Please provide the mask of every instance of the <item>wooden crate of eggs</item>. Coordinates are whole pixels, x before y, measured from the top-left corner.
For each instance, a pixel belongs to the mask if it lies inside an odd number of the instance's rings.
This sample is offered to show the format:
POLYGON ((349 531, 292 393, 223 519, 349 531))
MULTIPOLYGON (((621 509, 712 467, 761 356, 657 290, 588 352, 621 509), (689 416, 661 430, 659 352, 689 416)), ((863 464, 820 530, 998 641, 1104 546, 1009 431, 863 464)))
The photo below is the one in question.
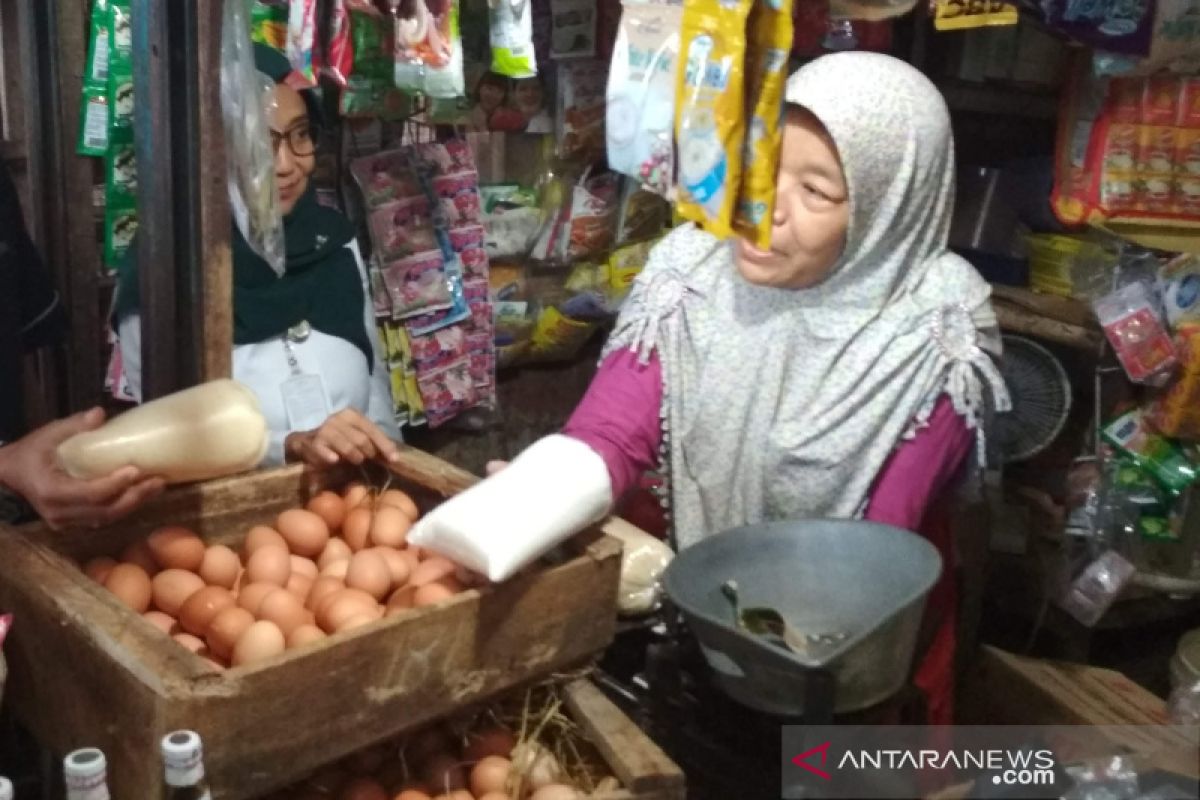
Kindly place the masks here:
POLYGON ((38 526, 0 529, 0 607, 16 616, 5 650, 10 669, 7 701, 43 744, 60 754, 79 746, 98 746, 106 753, 114 799, 140 800, 157 795, 160 777, 159 739, 167 732, 185 727, 200 732, 216 800, 258 797, 292 782, 299 775, 389 736, 396 736, 520 684, 586 661, 609 644, 615 630, 621 546, 600 529, 583 533, 557 554, 502 584, 491 585, 438 556, 405 546, 404 536, 416 515, 473 483, 477 478, 425 453, 408 448, 386 474, 314 473, 295 467, 172 489, 131 518, 107 529, 52 532, 38 526))
POLYGON ((407 735, 378 743, 317 771, 264 800, 685 800, 685 776, 674 762, 586 678, 567 678, 512 692, 488 706, 470 710, 407 735))

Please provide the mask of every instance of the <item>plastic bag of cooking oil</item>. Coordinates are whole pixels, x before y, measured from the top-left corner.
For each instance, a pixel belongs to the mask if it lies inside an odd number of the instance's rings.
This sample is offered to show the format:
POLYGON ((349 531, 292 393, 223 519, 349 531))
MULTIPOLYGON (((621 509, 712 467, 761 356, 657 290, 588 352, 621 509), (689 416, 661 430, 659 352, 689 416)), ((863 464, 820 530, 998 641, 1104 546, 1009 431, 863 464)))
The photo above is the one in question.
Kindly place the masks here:
POLYGON ((698 0, 685 6, 680 50, 682 62, 677 72, 675 133, 679 154, 679 166, 677 210, 681 217, 698 223, 718 237, 731 235, 734 210, 741 179, 744 129, 744 63, 746 47, 746 23, 752 0, 740 0, 728 4, 712 0, 698 0))
POLYGON ((782 131, 783 97, 793 30, 791 0, 757 0, 751 12, 748 33, 750 50, 746 60, 746 105, 749 127, 745 134, 743 157, 745 167, 739 189, 733 225, 736 232, 762 249, 769 248, 782 131))

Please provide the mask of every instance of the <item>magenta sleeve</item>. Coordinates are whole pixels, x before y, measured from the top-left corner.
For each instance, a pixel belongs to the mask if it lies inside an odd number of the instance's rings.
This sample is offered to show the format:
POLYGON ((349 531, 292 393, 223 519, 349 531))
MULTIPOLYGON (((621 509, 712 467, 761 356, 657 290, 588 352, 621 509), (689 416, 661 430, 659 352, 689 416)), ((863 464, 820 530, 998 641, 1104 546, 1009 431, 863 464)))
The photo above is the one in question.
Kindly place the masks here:
POLYGON ((604 459, 612 482, 613 498, 617 500, 638 483, 642 473, 655 467, 661 437, 660 412, 662 401, 662 376, 657 354, 652 354, 648 364, 639 363, 637 354, 629 349, 623 349, 611 354, 603 361, 584 396, 561 432, 586 443, 604 459))
POLYGON ((914 438, 903 442, 884 465, 872 491, 866 513, 866 519, 914 531, 918 530, 928 509, 955 478, 972 449, 975 440, 973 432, 955 411, 949 397, 941 396, 931 414, 928 426, 917 432, 914 438))

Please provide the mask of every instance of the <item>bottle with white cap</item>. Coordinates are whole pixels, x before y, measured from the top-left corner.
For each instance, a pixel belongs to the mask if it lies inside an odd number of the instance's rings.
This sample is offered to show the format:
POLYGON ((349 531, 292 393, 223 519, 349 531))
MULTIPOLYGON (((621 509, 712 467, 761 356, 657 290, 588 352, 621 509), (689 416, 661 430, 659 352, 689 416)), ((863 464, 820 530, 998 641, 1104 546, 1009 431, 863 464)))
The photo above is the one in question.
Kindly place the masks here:
POLYGON ((10 780, 0 775, 0 800, 13 800, 14 796, 13 786, 10 780))
POLYGON ((64 760, 64 773, 67 796, 67 800, 111 800, 107 784, 107 766, 104 754, 97 748, 85 748, 71 752, 64 760))
POLYGON ((201 738, 193 731, 182 730, 168 734, 162 739, 161 746, 165 770, 165 784, 164 799, 169 800, 212 800, 204 774, 201 738))

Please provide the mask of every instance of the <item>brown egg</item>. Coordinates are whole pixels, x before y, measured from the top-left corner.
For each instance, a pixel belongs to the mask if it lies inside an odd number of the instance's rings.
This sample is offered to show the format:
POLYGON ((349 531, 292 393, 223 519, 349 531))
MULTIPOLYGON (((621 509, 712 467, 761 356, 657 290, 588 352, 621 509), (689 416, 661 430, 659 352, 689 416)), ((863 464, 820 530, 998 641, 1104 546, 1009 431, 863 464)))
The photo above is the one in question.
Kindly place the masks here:
POLYGON ((377 505, 391 506, 403 512, 410 522, 416 522, 420 516, 419 510, 413 499, 407 494, 397 489, 388 489, 379 496, 377 505))
POLYGON ((477 798, 477 800, 512 800, 512 798, 503 792, 489 792, 477 798))
POLYGON ((296 627, 287 637, 286 644, 288 649, 293 649, 298 648, 319 640, 326 638, 326 634, 316 625, 306 623, 296 627))
POLYGON ((286 541, 291 552, 307 558, 315 558, 322 552, 330 538, 329 527, 321 516, 304 509, 289 509, 280 514, 276 523, 276 528, 286 541))
POLYGON ((180 625, 184 630, 197 636, 204 636, 213 620, 219 612, 236 604, 236 600, 229 590, 216 586, 207 586, 192 594, 183 605, 179 614, 180 625))
POLYGON ((266 595, 280 587, 274 584, 266 583, 250 583, 241 590, 237 599, 238 605, 257 617, 263 599, 266 595))
POLYGON ((121 554, 118 561, 137 565, 143 569, 149 577, 155 575, 160 569, 145 540, 139 540, 126 547, 121 554))
POLYGON ((409 578, 409 583, 419 587, 431 582, 440 580, 448 576, 453 576, 457 570, 457 565, 442 556, 434 556, 421 562, 417 569, 413 571, 409 578))
POLYGON ((441 603, 455 596, 456 592, 443 582, 433 582, 416 588, 413 598, 414 607, 422 607, 441 603))
POLYGON ((330 563, 341 560, 348 560, 352 557, 353 553, 349 546, 343 539, 337 538, 331 538, 322 552, 317 561, 318 570, 322 569, 330 563))
POLYGON ((173 617, 178 617, 185 601, 205 586, 204 580, 194 573, 181 569, 171 568, 158 573, 152 580, 152 595, 154 607, 173 617))
POLYGON ((401 551, 386 547, 376 547, 363 552, 374 552, 383 558, 387 565, 391 578, 392 587, 402 586, 408 580, 411 570, 410 563, 403 555, 401 551))
POLYGON ((498 756, 509 759, 517 742, 515 735, 506 728, 497 726, 483 729, 468 735, 468 742, 464 752, 464 759, 469 762, 478 762, 490 756, 498 756))
POLYGON ((352 551, 356 552, 365 548, 368 544, 370 539, 371 527, 374 514, 370 508, 363 506, 359 506, 348 511, 342 529, 342 536, 352 551))
POLYGON ((389 800, 387 793, 381 785, 373 780, 365 778, 359 778, 349 782, 338 795, 339 800, 389 800))
POLYGON ((392 575, 386 560, 371 548, 355 554, 348 567, 345 584, 350 588, 360 589, 370 595, 377 601, 383 599, 392 587, 392 575))
POLYGON ((117 563, 114 559, 107 557, 98 557, 89 561, 84 565, 83 570, 86 575, 93 580, 103 585, 108 575, 117 563))
POLYGON ((133 563, 121 563, 112 568, 103 585, 122 603, 140 615, 148 610, 152 595, 152 586, 150 578, 144 569, 133 563))
POLYGON ((345 501, 336 493, 329 491, 324 491, 310 499, 306 506, 308 510, 320 516, 325 522, 331 532, 341 528, 347 510, 345 501))
POLYGON ((344 619, 337 627, 335 631, 339 633, 368 625, 378 620, 380 615, 370 612, 363 612, 354 614, 344 619))
POLYGON ((321 577, 331 577, 345 582, 350 562, 350 558, 329 563, 325 567, 321 569, 319 573, 321 577))
POLYGON ((197 637, 188 633, 182 633, 173 634, 171 638, 176 642, 191 652, 195 653, 199 653, 205 649, 205 643, 197 637))
POLYGON ((247 579, 254 584, 260 582, 273 584, 279 587, 285 586, 290 575, 291 569, 290 558, 287 549, 274 545, 265 545, 252 552, 246 566, 247 579))
POLYGON ((254 623, 244 632, 235 645, 230 662, 235 666, 263 661, 285 651, 285 637, 278 627, 270 621, 261 620, 254 623))
POLYGON ((512 770, 512 763, 508 758, 497 756, 487 756, 481 760, 471 769, 469 782, 471 792, 477 796, 484 795, 490 792, 503 792, 512 770))
POLYGON ((387 603, 387 611, 389 614, 414 607, 414 597, 418 587, 410 585, 405 585, 395 590, 389 597, 387 603))
POLYGON ((336 632, 341 624, 351 617, 361 614, 374 613, 378 614, 378 607, 373 598, 357 590, 351 589, 346 589, 327 597, 318 608, 317 621, 321 628, 327 632, 336 632))
POLYGON ((167 614, 160 611, 147 611, 141 616, 165 634, 170 635, 181 632, 175 619, 167 614))
POLYGON ((530 800, 581 800, 582 795, 573 787, 563 784, 548 784, 538 789, 531 795, 530 800))
POLYGON ((289 578, 287 584, 284 588, 292 594, 303 604, 305 603, 313 584, 313 579, 301 574, 293 573, 289 578))
POLYGON ((467 785, 460 760, 444 752, 430 757, 426 762, 421 777, 424 783, 436 791, 446 793, 464 789, 467 785))
POLYGON ((314 580, 319 574, 319 569, 316 563, 310 559, 295 555, 291 555, 289 560, 292 574, 300 574, 314 580))
POLYGON ((370 529, 369 540, 374 545, 398 548, 404 546, 412 521, 402 511, 392 506, 380 505, 375 509, 373 522, 370 529))
POLYGON ((450 792, 438 795, 433 800, 475 800, 469 791, 463 790, 456 790, 450 792))
POLYGON ((370 491, 367 487, 360 483, 352 483, 346 487, 343 496, 347 512, 361 505, 369 497, 370 491))
POLYGON ((310 590, 305 604, 308 609, 315 612, 318 603, 330 594, 346 588, 344 582, 336 577, 328 576, 320 576, 314 581, 310 590))
POLYGON ((403 550, 399 551, 400 556, 404 558, 409 567, 409 572, 410 576, 419 566, 422 562, 415 548, 410 547, 403 550))
POLYGON ((209 649, 213 654, 221 658, 228 659, 232 654, 235 645, 242 635, 255 621, 254 615, 245 609, 237 606, 233 606, 221 610, 213 619, 210 624, 205 638, 209 649))
POLYGON ((206 549, 204 542, 194 533, 188 529, 176 526, 169 526, 158 529, 150 534, 146 541, 148 548, 158 565, 164 569, 176 568, 195 572, 200 568, 206 549))
POLYGON ((243 544, 243 560, 248 560, 251 555, 260 548, 266 545, 276 545, 286 550, 288 546, 285 538, 273 528, 261 524, 250 529, 243 544))
POLYGON ((215 545, 207 548, 199 569, 199 575, 207 584, 220 586, 232 590, 235 586, 241 567, 241 563, 236 553, 230 548, 224 545, 215 545))
POLYGON ((410 788, 406 788, 399 792, 392 800, 432 800, 431 796, 427 793, 418 789, 410 788))
POLYGON ((313 622, 313 616, 294 595, 284 589, 280 589, 270 593, 262 600, 257 617, 275 623, 283 633, 285 637, 301 625, 313 622))

